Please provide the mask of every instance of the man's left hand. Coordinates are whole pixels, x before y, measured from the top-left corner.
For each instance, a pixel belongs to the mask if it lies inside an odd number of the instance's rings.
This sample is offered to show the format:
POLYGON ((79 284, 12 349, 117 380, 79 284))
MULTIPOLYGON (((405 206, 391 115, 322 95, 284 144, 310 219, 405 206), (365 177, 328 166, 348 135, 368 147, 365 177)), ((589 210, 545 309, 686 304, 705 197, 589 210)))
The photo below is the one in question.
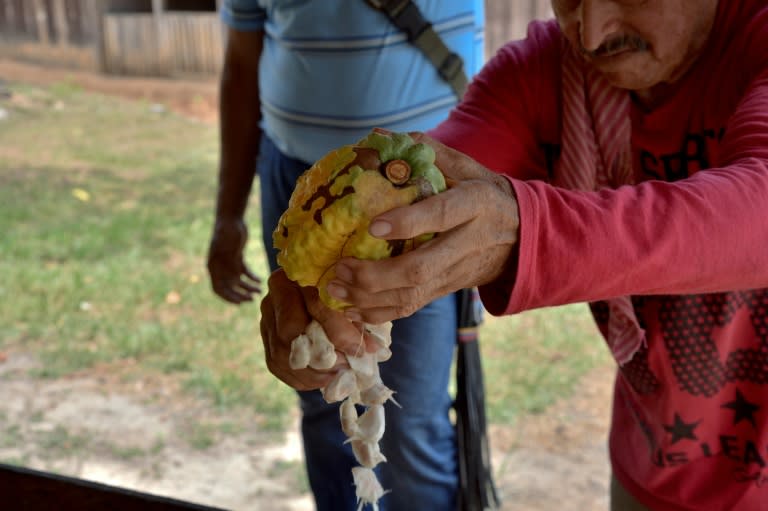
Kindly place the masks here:
POLYGON ((383 239, 410 239, 426 233, 437 233, 436 237, 418 248, 401 256, 377 261, 367 261, 344 257, 336 266, 336 278, 328 284, 330 295, 353 305, 345 312, 351 320, 377 324, 410 315, 433 300, 454 291, 493 282, 507 271, 507 265, 514 260, 514 250, 518 239, 519 217, 517 202, 509 181, 487 169, 469 157, 445 146, 423 134, 412 134, 416 141, 427 143, 435 149, 437 166, 442 170, 449 184, 448 190, 412 205, 394 209, 377 217, 371 224, 369 233, 383 239))

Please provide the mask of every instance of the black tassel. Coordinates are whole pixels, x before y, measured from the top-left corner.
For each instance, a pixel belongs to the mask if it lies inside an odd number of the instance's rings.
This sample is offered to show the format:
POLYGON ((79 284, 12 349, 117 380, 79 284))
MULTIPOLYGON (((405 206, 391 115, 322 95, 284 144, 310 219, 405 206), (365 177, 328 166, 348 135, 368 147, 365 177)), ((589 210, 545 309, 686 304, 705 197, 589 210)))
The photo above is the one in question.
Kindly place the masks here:
POLYGON ((482 310, 477 289, 462 289, 457 293, 458 323, 458 338, 456 376, 457 380, 457 390, 454 406, 456 413, 456 425, 458 444, 459 482, 458 511, 482 511, 499 508, 500 502, 493 479, 485 409, 484 380, 478 340, 478 327, 482 320, 482 310))

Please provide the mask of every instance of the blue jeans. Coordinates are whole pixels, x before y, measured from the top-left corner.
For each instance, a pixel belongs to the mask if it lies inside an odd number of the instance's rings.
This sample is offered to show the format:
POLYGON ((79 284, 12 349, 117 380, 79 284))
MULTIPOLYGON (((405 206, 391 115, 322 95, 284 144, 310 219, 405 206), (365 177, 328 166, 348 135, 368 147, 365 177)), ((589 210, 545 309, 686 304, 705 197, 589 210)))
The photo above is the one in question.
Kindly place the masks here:
MULTIPOLYGON (((451 510, 455 508, 458 483, 456 431, 448 416, 452 403, 448 388, 456 338, 456 295, 449 295, 430 304, 410 317, 395 321, 393 325, 392 358, 380 366, 383 382, 396 392, 395 397, 402 409, 389 402, 386 406, 386 430, 380 447, 388 460, 377 467, 380 480, 387 493, 380 502, 381 511, 400 511, 414 509, 437 510, 451 510)), ((302 431, 307 472, 318 511, 353 511, 357 509, 351 470, 357 464, 340 426, 338 404, 326 404, 318 391, 299 393, 302 415, 302 431)), ((264 241, 271 270, 277 269, 271 235, 282 213, 286 208, 297 179, 310 165, 283 155, 270 139, 263 135, 257 167, 260 178, 262 225, 264 241)))

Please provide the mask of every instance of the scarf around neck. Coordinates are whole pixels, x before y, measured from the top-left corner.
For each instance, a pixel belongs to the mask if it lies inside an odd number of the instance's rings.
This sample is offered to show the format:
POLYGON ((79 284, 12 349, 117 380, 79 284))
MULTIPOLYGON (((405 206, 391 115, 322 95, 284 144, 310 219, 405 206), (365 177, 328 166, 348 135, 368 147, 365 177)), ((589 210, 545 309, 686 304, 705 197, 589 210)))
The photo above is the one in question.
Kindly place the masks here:
MULTIPOLYGON (((634 183, 631 154, 631 126, 629 93, 614 87, 596 70, 585 62, 569 43, 565 42, 562 65, 562 105, 561 154, 555 169, 553 184, 568 189, 592 191, 607 187, 612 188, 634 183)), ((605 300, 608 306, 607 342, 615 360, 621 365, 628 363, 645 342, 645 332, 639 324, 629 295, 605 300)))

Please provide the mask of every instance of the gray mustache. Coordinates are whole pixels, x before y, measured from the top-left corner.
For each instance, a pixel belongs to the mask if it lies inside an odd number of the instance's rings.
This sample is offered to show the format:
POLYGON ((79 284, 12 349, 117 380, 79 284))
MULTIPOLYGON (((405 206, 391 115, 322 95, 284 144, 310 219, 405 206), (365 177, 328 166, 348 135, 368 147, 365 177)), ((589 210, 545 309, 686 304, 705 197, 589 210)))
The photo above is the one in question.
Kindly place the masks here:
POLYGON ((595 51, 589 51, 582 47, 581 52, 585 55, 592 58, 596 58, 626 50, 635 51, 646 51, 650 45, 647 42, 638 36, 630 35, 624 35, 615 37, 603 43, 595 51))

